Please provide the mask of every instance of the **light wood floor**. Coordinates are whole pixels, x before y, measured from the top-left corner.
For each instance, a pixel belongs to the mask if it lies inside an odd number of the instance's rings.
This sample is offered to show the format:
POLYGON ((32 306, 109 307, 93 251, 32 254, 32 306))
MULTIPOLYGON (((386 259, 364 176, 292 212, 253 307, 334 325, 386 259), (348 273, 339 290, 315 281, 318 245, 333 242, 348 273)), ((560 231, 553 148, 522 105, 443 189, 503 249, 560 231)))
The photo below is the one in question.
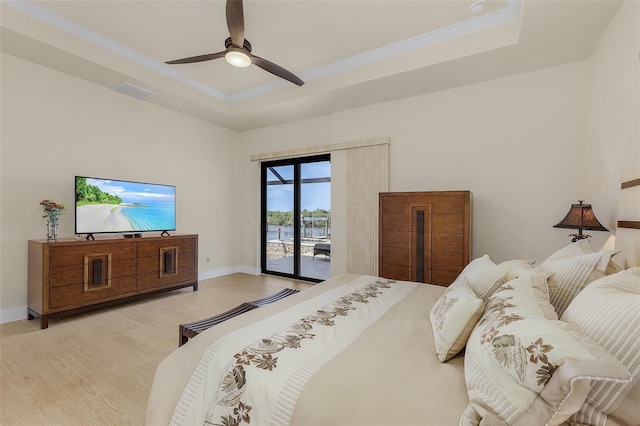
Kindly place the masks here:
POLYGON ((156 365, 178 347, 178 327, 180 323, 193 321, 223 312, 244 302, 254 300, 277 292, 284 288, 305 289, 314 284, 289 279, 263 275, 234 274, 200 282, 198 292, 193 292, 191 288, 168 293, 140 301, 83 314, 50 320, 49 329, 41 330, 39 320, 25 320, 0 325, 0 424, 5 425, 138 425, 144 423, 146 406, 156 365))

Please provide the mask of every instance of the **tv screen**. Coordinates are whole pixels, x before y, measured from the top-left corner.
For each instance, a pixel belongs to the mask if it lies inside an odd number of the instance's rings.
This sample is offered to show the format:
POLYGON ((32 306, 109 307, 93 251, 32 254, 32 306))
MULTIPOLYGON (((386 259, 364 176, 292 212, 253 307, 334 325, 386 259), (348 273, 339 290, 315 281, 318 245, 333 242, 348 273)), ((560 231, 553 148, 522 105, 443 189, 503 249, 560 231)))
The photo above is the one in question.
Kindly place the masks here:
POLYGON ((175 186, 79 176, 75 176, 75 234, 82 234, 142 232, 147 231, 174 231, 176 227, 176 209, 175 186))

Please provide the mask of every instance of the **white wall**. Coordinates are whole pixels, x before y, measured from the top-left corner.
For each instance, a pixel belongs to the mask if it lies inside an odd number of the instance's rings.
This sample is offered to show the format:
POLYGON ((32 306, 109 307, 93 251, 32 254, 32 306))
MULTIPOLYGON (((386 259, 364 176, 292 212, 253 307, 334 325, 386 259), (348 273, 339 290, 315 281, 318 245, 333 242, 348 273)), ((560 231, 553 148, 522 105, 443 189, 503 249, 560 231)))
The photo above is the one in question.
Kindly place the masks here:
MULTIPOLYGON (((553 251, 569 242, 569 230, 551 228, 568 212, 570 204, 582 199, 593 204, 596 216, 614 233, 620 178, 623 171, 640 165, 640 27, 640 2, 628 0, 623 3, 588 61, 503 78, 431 94, 337 113, 327 117, 253 131, 242 135, 247 151, 245 155, 388 136, 390 140, 390 191, 470 189, 473 193, 473 257, 488 253, 496 261, 524 257, 542 260, 553 251)), ((244 235, 242 252, 251 254, 244 262, 257 258, 258 239, 257 233, 244 235)), ((593 247, 600 248, 613 233, 593 231, 591 240, 593 247)), ((334 228, 341 226, 338 217, 344 209, 342 190, 338 188, 340 202, 333 205, 334 228)), ((259 185, 254 185, 256 193, 248 193, 244 203, 257 211, 259 185)), ((245 161, 245 171, 255 170, 257 165, 245 161)), ((336 269, 332 263, 332 272, 345 272, 343 263, 336 269)))
MULTIPOLYGON (((237 237, 234 231, 236 220, 234 211, 236 168, 233 163, 239 156, 240 136, 237 132, 136 99, 9 55, 2 54, 2 80, 1 181, 0 322, 26 317, 27 269, 27 240, 46 237, 39 201, 49 197, 73 207, 74 195, 74 174, 177 185, 177 233, 199 233, 199 271, 201 276, 210 276, 236 266, 237 237)), ((73 237, 74 217, 72 210, 61 218, 60 237, 73 237)))
MULTIPOLYGON (((2 53, 2 126, 0 144, 0 322, 25 316, 27 239, 44 237, 44 223, 37 203, 45 197, 73 203, 73 175, 80 174, 174 184, 178 187, 178 231, 199 233, 199 272, 204 277, 237 270, 255 272, 259 265, 259 164, 248 159, 253 154, 389 136, 390 140, 390 191, 469 189, 474 193, 473 257, 488 253, 495 261, 523 257, 543 260, 550 252, 569 242, 568 231, 551 227, 564 216, 571 203, 581 198, 591 202, 603 224, 613 230, 618 192, 621 171, 640 163, 639 97, 640 93, 638 54, 640 42, 638 1, 624 2, 589 61, 532 72, 275 127, 256 130, 242 134, 126 96, 2 53)), ((345 194, 338 188, 333 197, 334 233, 344 228, 338 217, 346 208, 345 194)), ((73 215, 62 217, 61 236, 73 234, 73 215)), ((607 241, 608 233, 592 232, 594 247, 607 241)), ((332 273, 346 272, 345 262, 332 261, 332 273)), ((335 165, 345 165, 339 153, 334 155, 335 165)), ((334 184, 345 176, 335 176, 334 184)))
MULTIPOLYGON (((389 136, 391 140, 390 151, 390 191, 469 190, 473 192, 473 257, 488 253, 496 261, 524 257, 541 260, 556 249, 569 242, 566 231, 552 228, 564 215, 573 201, 586 196, 582 176, 587 123, 587 89, 588 63, 581 62, 415 97, 337 113, 329 117, 255 131, 242 135, 250 154, 288 149, 290 147, 320 145, 389 136)), ((258 240, 248 235, 243 240, 246 252, 255 252, 258 240)), ((248 194, 248 199, 257 200, 259 193, 248 194)), ((246 162, 245 169, 250 170, 257 166, 246 162)), ((340 213, 334 210, 333 217, 334 223, 340 213)))
POLYGON ((640 3, 636 1, 627 1, 623 3, 593 52, 589 62, 589 98, 587 151, 584 166, 584 177, 588 186, 589 201, 593 204, 596 215, 603 225, 613 231, 617 223, 618 196, 621 174, 625 170, 640 166, 640 27, 640 3))

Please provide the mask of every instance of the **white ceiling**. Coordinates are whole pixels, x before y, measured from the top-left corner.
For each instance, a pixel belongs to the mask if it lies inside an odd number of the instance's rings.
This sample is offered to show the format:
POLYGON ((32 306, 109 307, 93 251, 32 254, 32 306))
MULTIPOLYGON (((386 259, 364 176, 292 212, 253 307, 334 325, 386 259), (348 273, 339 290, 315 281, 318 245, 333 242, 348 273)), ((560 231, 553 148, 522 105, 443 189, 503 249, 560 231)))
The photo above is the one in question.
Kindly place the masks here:
POLYGON ((587 59, 621 3, 610 0, 489 0, 485 12, 476 16, 469 11, 474 0, 286 0, 280 1, 244 0, 245 36, 251 43, 255 54, 276 63, 301 77, 306 83, 300 88, 254 66, 235 69, 223 59, 193 64, 165 65, 165 61, 224 50, 224 40, 229 36, 225 20, 225 2, 220 0, 120 1, 85 0, 75 1, 2 1, 1 20, 2 51, 108 87, 126 81, 157 93, 143 102, 152 102, 237 130, 248 130, 326 114, 359 106, 417 95, 536 69, 587 59))

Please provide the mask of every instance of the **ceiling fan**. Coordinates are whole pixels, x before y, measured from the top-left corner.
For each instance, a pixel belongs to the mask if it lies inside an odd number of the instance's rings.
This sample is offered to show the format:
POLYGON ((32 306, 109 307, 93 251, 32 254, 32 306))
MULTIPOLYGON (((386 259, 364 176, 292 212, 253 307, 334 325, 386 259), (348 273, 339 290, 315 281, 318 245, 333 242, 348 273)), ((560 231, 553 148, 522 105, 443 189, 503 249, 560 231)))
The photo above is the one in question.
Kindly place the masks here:
POLYGON ((226 50, 220 52, 179 59, 166 62, 168 64, 182 64, 200 62, 211 60, 223 57, 232 65, 239 67, 246 67, 253 63, 255 65, 275 75, 299 86, 303 85, 305 82, 289 71, 276 64, 255 55, 251 53, 252 49, 251 45, 248 40, 244 38, 244 26, 243 5, 242 0, 227 0, 226 7, 226 19, 230 37, 225 40, 225 46, 226 50))

